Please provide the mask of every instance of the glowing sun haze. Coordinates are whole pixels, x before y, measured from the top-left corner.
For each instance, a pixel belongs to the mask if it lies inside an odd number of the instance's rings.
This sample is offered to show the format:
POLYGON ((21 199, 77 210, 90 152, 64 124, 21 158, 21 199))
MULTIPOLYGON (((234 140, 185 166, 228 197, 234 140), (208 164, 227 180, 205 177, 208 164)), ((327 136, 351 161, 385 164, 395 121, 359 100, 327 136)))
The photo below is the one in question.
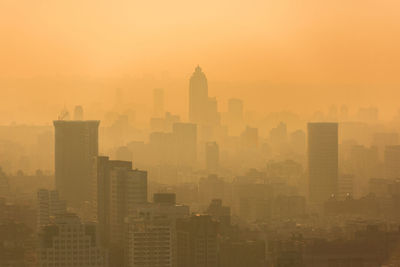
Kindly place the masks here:
POLYGON ((188 79, 197 64, 201 65, 209 80, 209 92, 223 102, 230 97, 242 97, 251 108, 260 112, 288 109, 301 113, 325 108, 331 104, 347 104, 355 107, 375 105, 390 117, 398 107, 400 79, 399 71, 400 57, 400 2, 395 0, 374 1, 364 0, 315 0, 293 1, 286 0, 240 1, 230 0, 176 1, 124 1, 75 0, 63 1, 29 1, 1 0, 0 5, 0 113, 0 123, 7 123, 11 120, 35 122, 50 120, 63 103, 74 104, 108 103, 116 87, 122 87, 133 102, 151 106, 151 90, 156 87, 164 87, 167 95, 167 109, 182 113, 186 112, 188 79))

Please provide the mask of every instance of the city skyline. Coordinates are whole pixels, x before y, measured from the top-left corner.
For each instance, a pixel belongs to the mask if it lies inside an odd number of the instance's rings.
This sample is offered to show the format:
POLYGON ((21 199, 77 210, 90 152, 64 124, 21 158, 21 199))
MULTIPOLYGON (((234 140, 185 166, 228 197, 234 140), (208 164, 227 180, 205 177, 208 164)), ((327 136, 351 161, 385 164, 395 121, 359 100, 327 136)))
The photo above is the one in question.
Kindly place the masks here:
POLYGON ((111 2, 94 0, 47 1, 3 0, 0 6, 0 266, 19 267, 383 267, 400 267, 400 87, 398 71, 400 64, 400 2, 396 0, 379 1, 367 0, 305 0, 300 2, 263 0, 143 1, 118 0, 111 2))

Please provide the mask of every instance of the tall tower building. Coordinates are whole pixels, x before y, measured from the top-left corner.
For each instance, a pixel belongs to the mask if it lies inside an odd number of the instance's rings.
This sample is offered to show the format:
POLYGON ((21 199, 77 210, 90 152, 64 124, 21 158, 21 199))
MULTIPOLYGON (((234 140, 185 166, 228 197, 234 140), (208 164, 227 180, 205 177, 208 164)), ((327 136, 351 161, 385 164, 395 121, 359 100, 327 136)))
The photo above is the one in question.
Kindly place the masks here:
POLYGON ((111 185, 111 175, 117 170, 132 170, 132 163, 127 161, 111 160, 107 157, 103 156, 99 156, 95 158, 93 169, 93 180, 92 193, 93 215, 94 219, 98 222, 98 226, 100 237, 101 244, 105 245, 109 243, 110 227, 110 211, 111 193, 112 193, 110 189, 111 185))
POLYGON ((69 205, 78 208, 86 201, 90 201, 91 183, 91 174, 93 158, 98 155, 98 131, 99 121, 76 121, 54 120, 55 134, 55 180, 56 188, 62 198, 66 200, 69 205))
POLYGON ((206 123, 207 115, 208 111, 208 84, 207 79, 201 68, 198 65, 195 70, 190 79, 189 88, 189 118, 190 122, 200 124, 206 123))
POLYGON ((308 123, 308 160, 309 182, 309 195, 310 201, 317 204, 321 204, 328 199, 333 194, 337 195, 338 183, 338 123, 308 123))

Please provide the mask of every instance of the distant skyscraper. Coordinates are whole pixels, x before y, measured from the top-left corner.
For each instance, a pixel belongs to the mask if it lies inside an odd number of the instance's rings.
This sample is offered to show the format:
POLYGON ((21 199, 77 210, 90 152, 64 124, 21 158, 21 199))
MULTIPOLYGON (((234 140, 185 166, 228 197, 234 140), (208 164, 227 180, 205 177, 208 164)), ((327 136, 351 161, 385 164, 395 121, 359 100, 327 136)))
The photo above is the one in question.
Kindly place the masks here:
POLYGON ((83 107, 81 106, 75 106, 74 112, 74 116, 73 119, 76 120, 83 120, 84 116, 83 107))
POLYGON ((54 121, 55 133, 55 180, 56 188, 59 192, 62 198, 66 200, 69 205, 78 208, 86 201, 90 200, 91 184, 91 169, 93 158, 98 155, 98 131, 99 121, 70 121, 59 120, 54 121))
POLYGON ((173 126, 173 134, 176 144, 176 150, 175 148, 177 164, 180 165, 189 165, 194 164, 197 158, 197 129, 196 124, 188 123, 175 123, 173 126))
POLYGON ((157 88, 153 90, 153 116, 158 117, 160 117, 164 115, 164 90, 160 88, 157 88))
POLYGON ((213 172, 217 172, 219 167, 219 147, 217 143, 215 142, 207 142, 205 146, 206 162, 206 167, 208 171, 213 172))
POLYGON ((208 85, 207 78, 198 65, 195 70, 190 79, 189 88, 189 118, 190 122, 200 124, 206 123, 208 104, 208 85))
POLYGON ((337 194, 338 184, 338 123, 308 123, 308 160, 309 182, 309 191, 310 201, 315 203, 320 204, 329 199, 332 194, 337 194))

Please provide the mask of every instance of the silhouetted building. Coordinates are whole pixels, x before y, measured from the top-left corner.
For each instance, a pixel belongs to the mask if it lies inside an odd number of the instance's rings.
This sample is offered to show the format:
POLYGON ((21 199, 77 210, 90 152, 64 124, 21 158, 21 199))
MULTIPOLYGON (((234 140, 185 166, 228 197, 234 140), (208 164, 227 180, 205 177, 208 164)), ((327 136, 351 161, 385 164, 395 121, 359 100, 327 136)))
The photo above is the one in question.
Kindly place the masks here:
POLYGON ((55 182, 56 188, 59 192, 61 197, 67 201, 68 205, 78 208, 86 201, 89 201, 91 189, 91 177, 92 161, 94 157, 98 155, 98 131, 99 121, 70 121, 58 120, 54 121, 55 133, 55 182))
POLYGON ((153 199, 154 203, 163 204, 169 204, 173 205, 176 204, 176 197, 175 193, 156 193, 153 195, 153 199))
POLYGON ((217 267, 219 262, 218 257, 218 222, 214 221, 209 215, 194 215, 189 218, 177 220, 176 224, 177 238, 177 266, 180 267, 194 266, 199 267, 217 267))
POLYGON ((198 65, 195 70, 190 79, 189 88, 189 118, 190 122, 198 124, 203 124, 207 122, 208 96, 208 85, 207 78, 198 65))
POLYGON ((229 227, 231 223, 231 214, 230 207, 222 205, 222 199, 213 199, 210 204, 207 210, 207 214, 211 215, 214 219, 220 222, 222 228, 225 227, 229 227))
POLYGON ((217 143, 215 142, 207 142, 205 146, 206 162, 206 167, 209 172, 217 172, 219 168, 219 147, 217 143))
POLYGON ((54 217, 58 215, 61 215, 67 212, 66 201, 59 199, 59 193, 55 190, 50 191, 46 189, 40 189, 37 193, 38 204, 37 217, 38 221, 37 224, 38 228, 48 225, 51 221, 51 217, 55 218, 54 217))
POLYGON ((321 205, 325 200, 329 199, 331 195, 336 195, 338 186, 338 123, 308 123, 308 161, 309 183, 309 195, 310 201, 321 205))
POLYGON ((135 213, 138 206, 147 202, 147 172, 132 169, 132 163, 125 161, 112 161, 105 157, 97 157, 94 166, 93 180, 94 184, 93 201, 93 207, 94 213, 99 225, 100 243, 110 249, 110 260, 111 266, 122 266, 126 260, 125 239, 126 230, 125 227, 125 218, 135 213))
MULTIPOLYGON (((31 266, 42 266, 37 264, 37 259, 35 241, 35 235, 32 234, 32 230, 26 224, 18 222, 6 222, 0 219, 0 266, 4 267, 31 266)), ((3 208, 0 202, 0 209, 3 208)))
POLYGON ((143 214, 141 217, 129 218, 128 222, 127 243, 127 266, 130 267, 142 266, 163 267, 171 267, 176 266, 176 241, 175 226, 172 220, 164 217, 149 217, 143 214))
POLYGON ((181 219, 189 216, 190 212, 189 210, 189 206, 175 203, 175 193, 155 193, 153 197, 154 201, 153 203, 149 203, 138 205, 134 214, 138 217, 145 216, 149 218, 153 218, 160 217, 167 218, 175 222, 176 219, 181 219))
POLYGON ((176 224, 176 219, 183 219, 189 217, 189 207, 175 203, 175 193, 157 193, 153 195, 154 203, 147 203, 138 206, 135 213, 130 216, 126 221, 128 230, 127 234, 128 266, 176 266, 177 245, 176 224))
POLYGON ((118 171, 128 170, 132 170, 132 162, 127 161, 111 160, 107 157, 103 156, 99 156, 95 158, 93 168, 92 202, 93 206, 93 216, 94 220, 98 222, 98 227, 100 235, 100 240, 102 245, 108 245, 110 241, 110 237, 111 231, 110 227, 111 215, 111 205, 112 197, 115 192, 111 192, 111 176, 118 175, 118 171))
POLYGON ((214 199, 224 199, 226 188, 225 189, 226 184, 222 178, 214 174, 211 174, 206 177, 204 177, 200 178, 199 183, 199 200, 200 204, 205 205, 209 205, 210 202, 214 199))
POLYGON ((79 266, 83 267, 92 266, 107 266, 107 251, 99 245, 98 233, 96 228, 96 224, 87 224, 81 223, 79 217, 74 214, 66 214, 57 217, 54 223, 43 227, 39 234, 38 261, 38 266, 79 266))

